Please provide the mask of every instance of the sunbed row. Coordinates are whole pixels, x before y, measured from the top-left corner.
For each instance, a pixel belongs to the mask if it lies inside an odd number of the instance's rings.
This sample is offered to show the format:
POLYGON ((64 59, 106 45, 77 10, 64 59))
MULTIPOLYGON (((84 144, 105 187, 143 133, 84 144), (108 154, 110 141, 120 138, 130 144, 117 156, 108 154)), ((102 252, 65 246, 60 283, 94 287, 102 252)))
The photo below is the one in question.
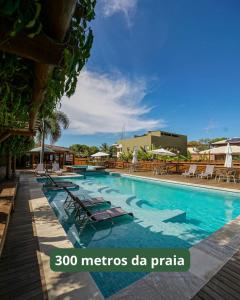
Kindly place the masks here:
MULTIPOLYGON (((35 174, 38 175, 42 176, 46 174, 47 172, 46 168, 45 168, 43 163, 39 163, 35 169, 35 174)), ((64 170, 60 169, 59 163, 55 162, 53 162, 51 171, 57 175, 62 175, 63 171, 64 170)))
MULTIPOLYGON (((91 208, 105 204, 110 206, 112 202, 104 200, 102 197, 96 197, 92 198, 85 194, 85 199, 81 199, 75 195, 68 189, 75 185, 71 182, 61 181, 55 181, 50 175, 46 174, 46 177, 51 181, 53 186, 57 188, 62 189, 67 193, 67 197, 64 203, 64 209, 73 209, 75 213, 75 219, 81 224, 79 225, 84 225, 89 222, 92 223, 100 222, 108 220, 112 220, 111 221, 113 225, 113 219, 119 217, 126 215, 133 216, 133 213, 125 211, 120 207, 113 207, 95 212, 91 212, 91 208)), ((80 187, 76 185, 75 186, 80 187)))
POLYGON ((207 178, 207 179, 211 178, 215 178, 215 180, 219 181, 223 180, 228 182, 232 181, 235 183, 239 181, 240 181, 240 173, 238 173, 236 169, 231 168, 227 168, 221 169, 222 168, 217 168, 213 165, 207 165, 204 171, 200 172, 198 172, 198 166, 194 164, 189 166, 189 170, 185 171, 182 175, 188 177, 193 177, 195 176, 199 178, 207 178))

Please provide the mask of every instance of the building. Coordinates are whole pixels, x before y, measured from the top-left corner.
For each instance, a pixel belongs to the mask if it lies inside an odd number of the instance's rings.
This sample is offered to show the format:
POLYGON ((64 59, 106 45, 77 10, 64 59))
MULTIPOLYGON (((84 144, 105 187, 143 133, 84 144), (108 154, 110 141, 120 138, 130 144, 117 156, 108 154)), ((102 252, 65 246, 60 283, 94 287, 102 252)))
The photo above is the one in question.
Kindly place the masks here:
POLYGON ((178 151, 183 155, 187 155, 187 135, 176 134, 158 130, 159 131, 148 131, 148 133, 141 135, 136 135, 132 138, 119 140, 117 144, 117 156, 119 157, 120 153, 124 152, 133 151, 135 148, 140 149, 144 149, 147 151, 159 148, 163 148, 178 151))
POLYGON ((193 160, 197 161, 201 159, 201 155, 200 157, 199 152, 197 148, 195 147, 188 147, 187 150, 188 152, 191 156, 191 160, 193 160))
POLYGON ((211 144, 212 148, 208 150, 202 151, 199 153, 208 156, 210 160, 219 161, 224 161, 226 156, 226 147, 228 143, 229 143, 231 147, 233 160, 238 159, 240 158, 240 138, 236 138, 231 138, 223 140, 218 141, 211 144))
MULTIPOLYGON (((46 148, 51 150, 53 152, 48 152, 44 153, 44 160, 45 164, 50 166, 54 161, 60 162, 59 163, 60 167, 63 167, 63 165, 73 165, 74 163, 74 152, 70 149, 66 147, 62 147, 53 145, 45 145, 46 148)), ((40 157, 40 153, 38 152, 32 152, 30 151, 18 159, 18 167, 29 167, 33 168, 39 163, 40 157)))
POLYGON ((211 144, 214 148, 216 147, 225 146, 229 143, 232 146, 240 146, 240 137, 236 138, 238 137, 234 138, 232 138, 224 140, 222 140, 215 142, 211 144))

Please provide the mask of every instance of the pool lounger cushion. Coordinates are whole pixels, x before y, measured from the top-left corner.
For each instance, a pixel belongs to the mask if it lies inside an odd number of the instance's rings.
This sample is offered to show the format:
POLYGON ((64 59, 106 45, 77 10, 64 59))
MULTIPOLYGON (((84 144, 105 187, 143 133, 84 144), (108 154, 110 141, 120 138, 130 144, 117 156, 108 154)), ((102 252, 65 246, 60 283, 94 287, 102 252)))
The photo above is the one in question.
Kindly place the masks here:
POLYGON ((101 211, 100 211, 91 215, 90 218, 92 220, 95 222, 99 222, 110 219, 126 215, 130 215, 132 216, 134 215, 130 212, 127 212, 120 207, 115 207, 113 208, 108 209, 101 211))
MULTIPOLYGON (((85 204, 84 205, 88 207, 96 205, 107 204, 111 205, 111 202, 109 201, 104 200, 104 198, 100 197, 92 197, 94 198, 85 199, 87 200, 83 200, 81 201, 85 204)), ((77 199, 79 198, 77 197, 76 197, 77 199)))

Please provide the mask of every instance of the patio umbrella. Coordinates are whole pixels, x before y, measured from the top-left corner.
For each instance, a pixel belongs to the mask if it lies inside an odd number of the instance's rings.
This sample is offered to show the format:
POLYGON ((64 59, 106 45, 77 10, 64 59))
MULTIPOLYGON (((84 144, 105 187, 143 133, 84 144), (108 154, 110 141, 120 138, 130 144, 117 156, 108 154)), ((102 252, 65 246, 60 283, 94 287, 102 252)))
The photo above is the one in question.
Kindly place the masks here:
POLYGON ((93 157, 104 157, 109 156, 109 154, 102 152, 98 152, 90 156, 93 157))
POLYGON ((167 150, 163 148, 159 148, 161 149, 157 149, 149 151, 147 151, 153 154, 165 156, 176 156, 176 154, 167 150))
POLYGON ((226 155, 224 167, 228 168, 232 168, 232 150, 230 145, 228 142, 226 149, 226 155))
POLYGON ((134 149, 133 153, 132 164, 137 164, 138 160, 137 157, 137 153, 138 153, 137 149, 134 149))
MULTIPOLYGON (((42 147, 37 147, 32 149, 28 152, 33 152, 31 153, 36 152, 41 152, 42 151, 42 147)), ((44 153, 55 153, 55 151, 49 148, 45 147, 44 148, 44 153)))

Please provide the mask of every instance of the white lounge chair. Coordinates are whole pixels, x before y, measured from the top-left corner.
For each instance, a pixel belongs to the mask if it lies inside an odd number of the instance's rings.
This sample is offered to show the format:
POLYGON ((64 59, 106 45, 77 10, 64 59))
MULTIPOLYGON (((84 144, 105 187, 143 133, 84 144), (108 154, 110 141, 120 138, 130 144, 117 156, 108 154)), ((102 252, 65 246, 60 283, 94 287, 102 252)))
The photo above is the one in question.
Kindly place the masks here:
POLYGON ((62 171, 59 166, 59 163, 55 162, 52 164, 52 171, 58 175, 61 176, 63 172, 62 171))
POLYGON ((197 165, 190 165, 189 170, 184 172, 185 173, 182 173, 183 176, 187 176, 192 177, 190 176, 195 176, 197 168, 197 165))
POLYGON ((213 176, 215 166, 213 165, 207 165, 205 171, 204 171, 199 174, 198 175, 199 178, 212 178, 213 176))
POLYGON ((46 169, 44 168, 44 164, 43 163, 39 163, 36 168, 35 170, 35 174, 38 175, 40 175, 41 176, 46 174, 46 169))

